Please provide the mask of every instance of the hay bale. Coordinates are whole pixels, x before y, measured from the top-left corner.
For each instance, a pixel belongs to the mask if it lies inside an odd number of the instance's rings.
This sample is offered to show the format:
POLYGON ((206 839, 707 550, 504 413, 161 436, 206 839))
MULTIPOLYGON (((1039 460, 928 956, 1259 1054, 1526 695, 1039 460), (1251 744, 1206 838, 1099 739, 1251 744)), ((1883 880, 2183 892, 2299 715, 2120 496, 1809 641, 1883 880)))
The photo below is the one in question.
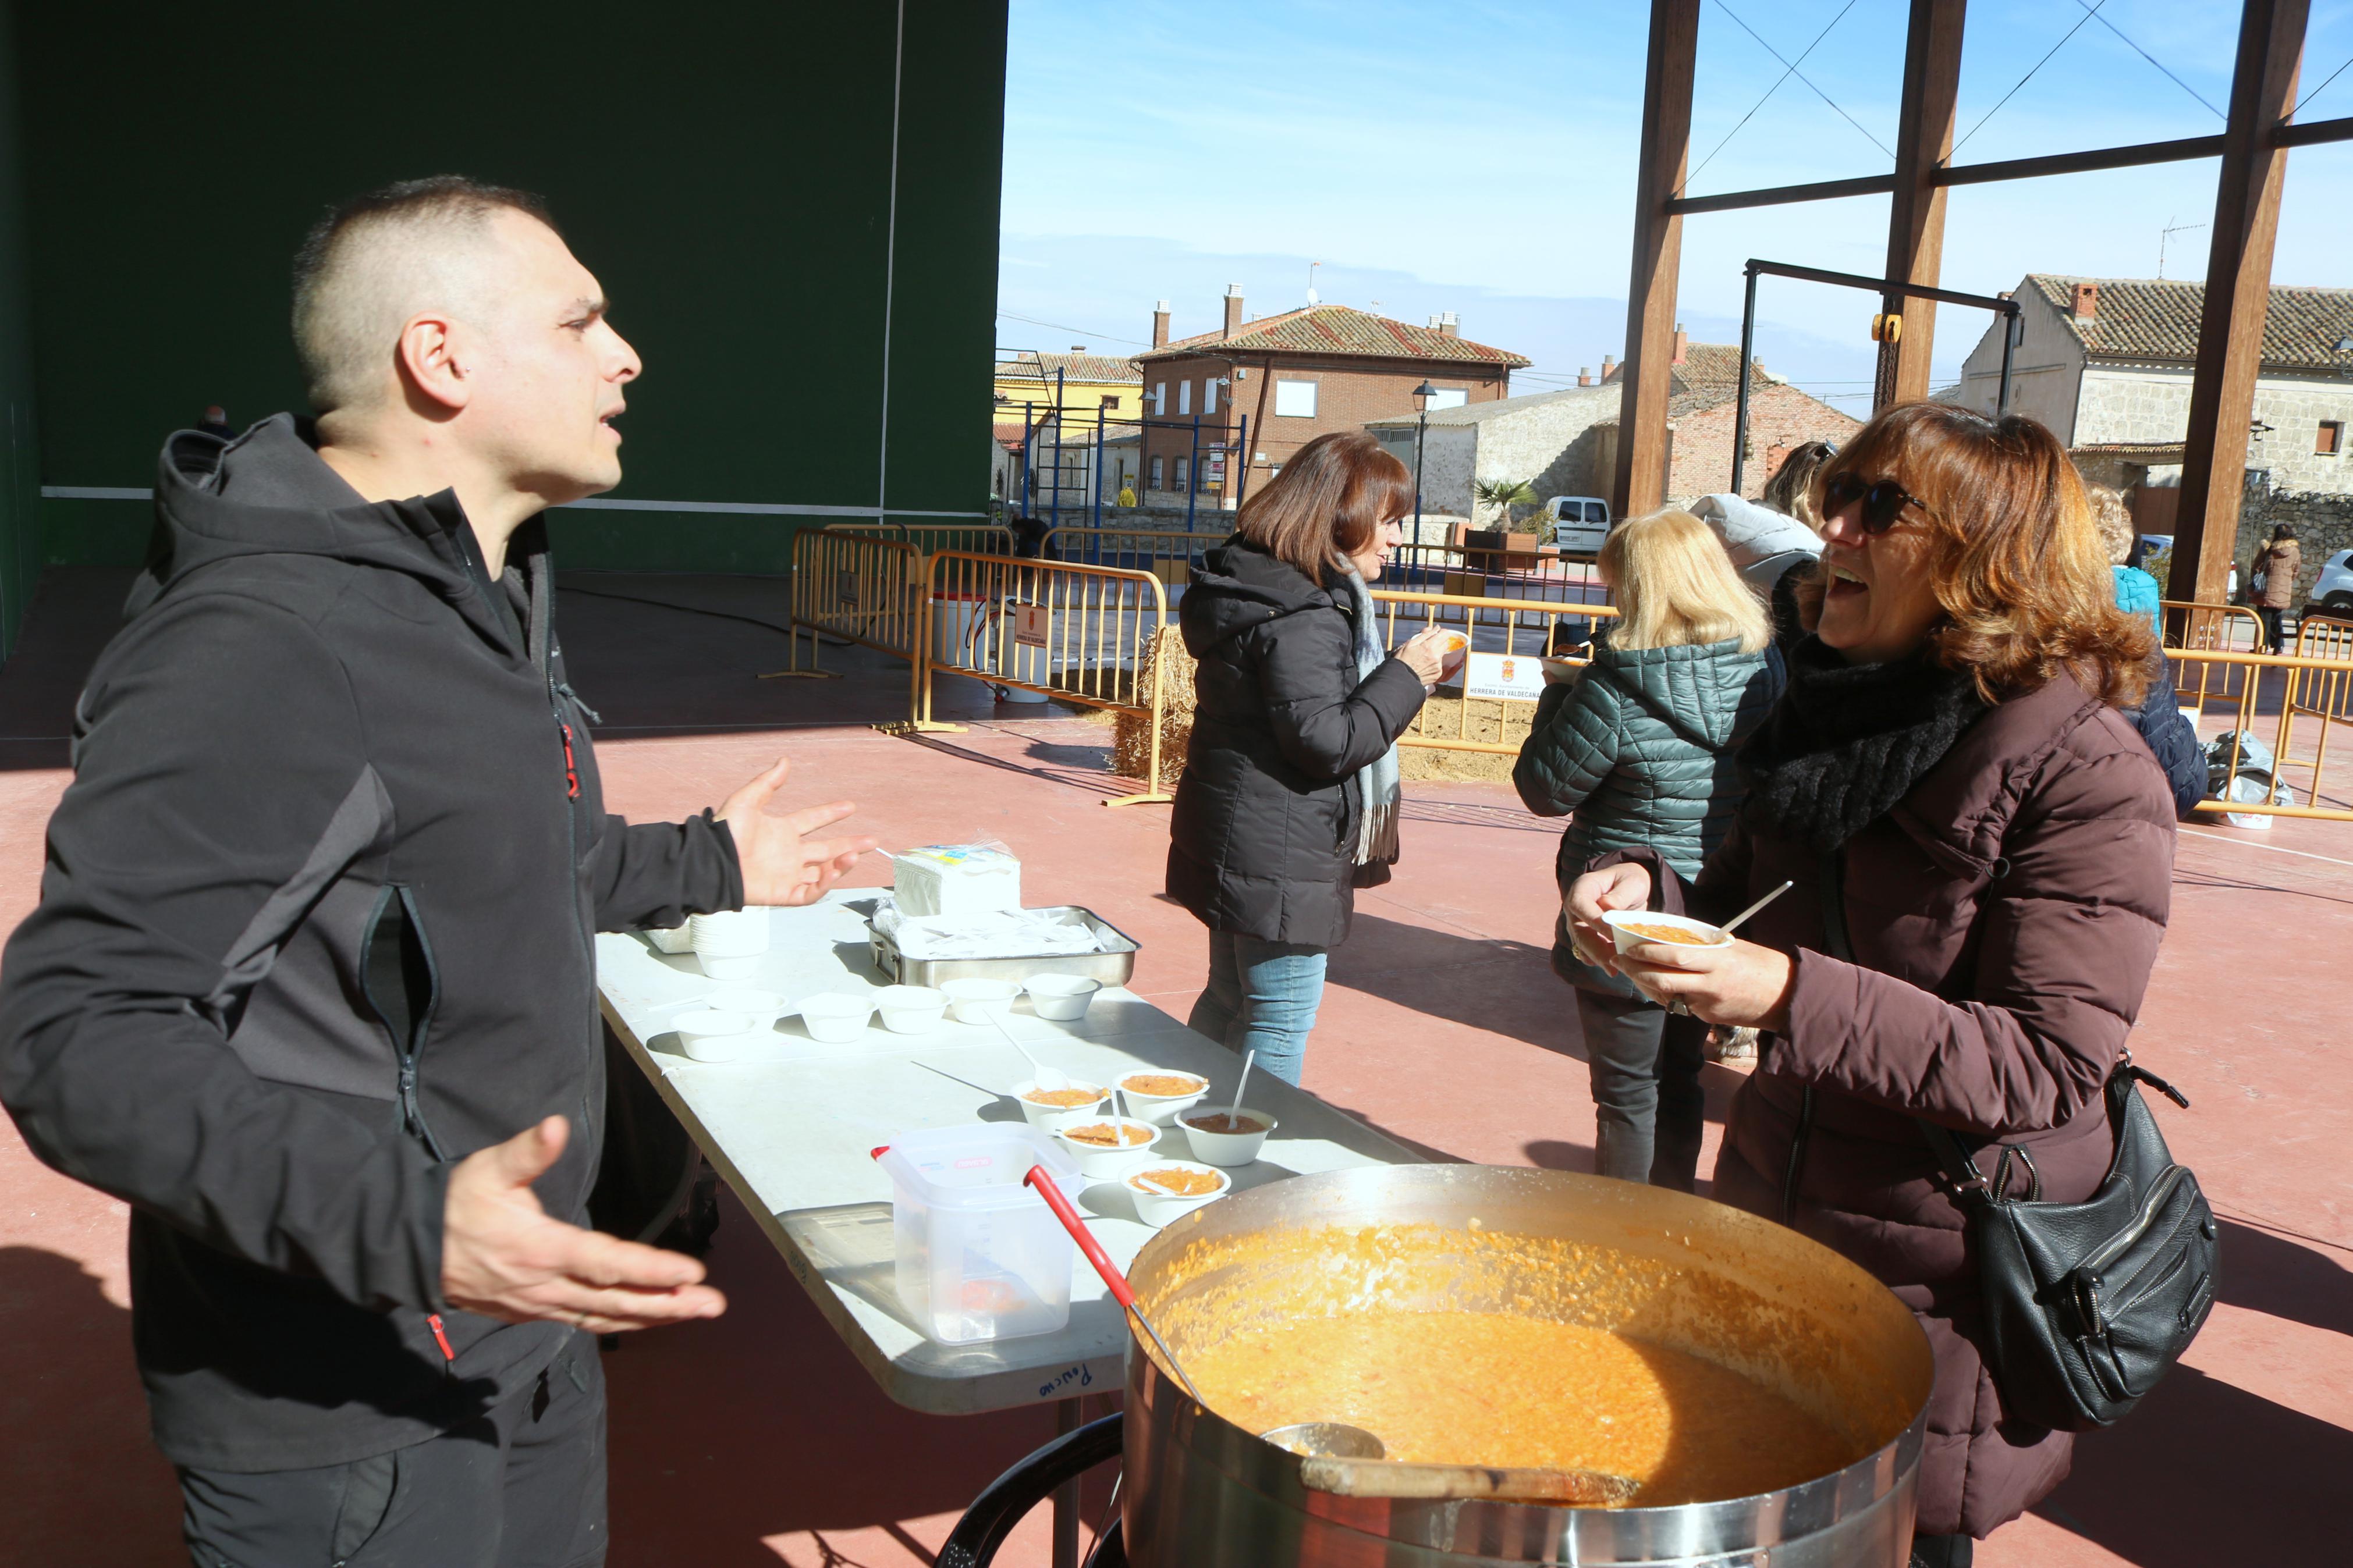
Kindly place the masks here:
POLYGON ((1196 707, 1195 661, 1185 647, 1177 626, 1163 626, 1153 645, 1145 650, 1138 679, 1138 692, 1149 694, 1156 667, 1162 682, 1163 713, 1160 726, 1161 777, 1150 780, 1152 724, 1146 716, 1123 711, 1116 715, 1112 770, 1119 775, 1144 782, 1151 794, 1170 790, 1183 768, 1196 707))

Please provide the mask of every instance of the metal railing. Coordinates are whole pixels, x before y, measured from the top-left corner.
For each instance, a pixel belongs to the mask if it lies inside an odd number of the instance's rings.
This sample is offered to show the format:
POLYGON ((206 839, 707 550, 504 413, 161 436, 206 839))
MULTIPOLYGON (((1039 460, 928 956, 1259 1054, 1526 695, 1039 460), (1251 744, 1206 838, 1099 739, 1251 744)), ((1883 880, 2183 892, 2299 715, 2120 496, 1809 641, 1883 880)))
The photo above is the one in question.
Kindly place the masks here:
MULTIPOLYGON (((1619 612, 1608 605, 1561 603, 1376 588, 1371 595, 1382 621, 1385 646, 1393 649, 1400 645, 1399 621, 1412 623, 1407 637, 1430 626, 1456 626, 1471 638, 1471 653, 1501 655, 1500 678, 1508 681, 1524 673, 1509 668, 1512 660, 1540 660, 1554 645, 1556 629, 1569 625, 1575 644, 1586 642, 1594 621, 1617 618, 1619 612)), ((1398 742, 1399 746, 1514 756, 1521 750, 1519 742, 1474 740, 1468 734, 1472 701, 1493 700, 1500 704, 1498 734, 1521 717, 1512 710, 1524 705, 1532 720, 1535 698, 1474 698, 1469 695, 1472 682, 1467 660, 1461 691, 1452 703, 1452 733, 1432 731, 1432 703, 1426 702, 1398 742)))
POLYGON ((2202 711, 2210 700, 2232 701, 2242 696, 2238 687, 2259 678, 2250 676, 2244 668, 2230 664, 2200 663, 2195 689, 2188 685, 2186 662, 2179 657, 2183 652, 2210 651, 2255 653, 2263 649, 2263 627, 2260 617, 2244 606, 2204 602, 2160 600, 2163 653, 2173 662, 2177 695, 2182 708, 2202 711))
POLYGON ((792 665, 784 674, 828 674, 817 663, 819 633, 913 661, 918 648, 923 584, 923 554, 914 545, 874 529, 800 530, 794 538, 790 605, 792 665), (811 636, 811 669, 803 672, 799 664, 800 634, 805 630, 811 636))
POLYGON ((2263 669, 2282 669, 2289 698, 2281 706, 2274 731, 2273 776, 2277 783, 2290 768, 2310 772, 2305 805, 2290 805, 2229 799, 2242 765, 2241 747, 2234 740, 2221 798, 2203 800, 2194 808, 2202 815, 2271 816, 2353 821, 2353 809, 2318 805, 2332 723, 2353 721, 2353 713, 2348 713, 2346 681, 2353 668, 2344 658, 2263 654, 2232 650, 2168 648, 2167 657, 2176 662, 2226 667, 2238 672, 2232 733, 2239 738, 2253 733, 2263 669), (2307 759, 2290 754, 2295 719, 2299 712, 2319 718, 2322 731, 2313 757, 2307 759), (2299 704, 2295 695, 2302 689, 2317 700, 2299 704))
POLYGON ((1159 660, 1147 658, 1167 624, 1166 596, 1161 581, 1150 573, 1062 562, 943 550, 928 562, 912 728, 940 728, 933 719, 934 674, 942 670, 1134 717, 1151 726, 1145 791, 1105 803, 1115 805, 1170 800, 1162 787, 1165 764, 1160 742, 1164 683, 1159 660))
POLYGON ((1150 573, 1166 586, 1181 586, 1187 583, 1202 552, 1223 542, 1226 534, 1212 532, 1187 532, 1176 530, 1065 526, 1047 532, 1041 549, 1045 557, 1060 561, 1150 573))
POLYGON ((828 525, 828 531, 871 533, 909 544, 926 555, 951 549, 978 553, 1013 555, 1016 542, 1008 527, 997 522, 943 523, 910 522, 894 520, 849 520, 828 525))

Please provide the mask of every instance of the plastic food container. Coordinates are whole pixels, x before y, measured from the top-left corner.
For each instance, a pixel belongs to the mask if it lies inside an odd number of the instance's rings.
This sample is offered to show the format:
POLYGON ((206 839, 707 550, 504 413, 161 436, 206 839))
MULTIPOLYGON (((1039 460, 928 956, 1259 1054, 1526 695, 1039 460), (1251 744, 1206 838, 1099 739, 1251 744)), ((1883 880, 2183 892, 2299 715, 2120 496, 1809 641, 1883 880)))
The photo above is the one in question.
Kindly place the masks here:
POLYGON ((1177 1117, 1198 1102, 1208 1090, 1208 1081, 1198 1075, 1164 1068, 1147 1067, 1132 1069, 1114 1081, 1134 1115, 1165 1128, 1174 1124, 1177 1117), (1180 1094, 1153 1094, 1137 1089, 1133 1079, 1164 1077, 1189 1080, 1195 1087, 1180 1094))
POLYGON ((744 1015, 705 1008, 682 1013, 671 1022, 686 1057, 697 1062, 718 1062, 734 1059, 748 1051, 755 1041, 754 1022, 744 1015))
POLYGON ((985 978, 969 978, 944 981, 937 989, 945 994, 958 1022, 986 1026, 992 1017, 1002 1018, 1009 1016, 1013 1002, 1022 990, 1020 983, 1009 980, 985 978))
POLYGON ((1101 981, 1085 976, 1047 973, 1030 976, 1026 984, 1035 1016, 1042 1019, 1060 1022, 1073 1022, 1084 1017, 1096 994, 1103 988, 1101 981))
POLYGON ((1074 1114, 1103 1112, 1111 1097, 1108 1089, 1073 1079, 1067 1087, 1091 1089, 1095 1098, 1091 1101, 1082 1101, 1072 1105, 1041 1103, 1026 1098, 1030 1091, 1040 1087, 1033 1080, 1026 1080, 1012 1087, 1008 1092, 1014 1098, 1030 1124, 1050 1133, 1054 1123, 1061 1118, 1074 1114))
POLYGON ((847 1043, 862 1036, 874 1010, 871 994, 821 993, 806 997, 800 1004, 801 1021, 811 1038, 827 1043, 847 1043))
POLYGON ((716 1011, 741 1014, 750 1019, 757 1029, 770 1029, 786 1010, 785 999, 775 992, 750 988, 733 987, 715 990, 702 999, 704 1006, 716 1011))
POLYGON ((1163 1226, 1223 1195, 1231 1188, 1231 1178, 1216 1167, 1191 1162, 1155 1159, 1143 1163, 1124 1180, 1140 1219, 1150 1226, 1163 1226), (1163 1173, 1184 1173, 1198 1177, 1215 1178, 1215 1189, 1197 1195, 1176 1195, 1144 1184, 1144 1177, 1163 1173))
POLYGON ((1050 1136, 1034 1128, 1008 1123, 987 1123, 907 1131, 879 1158, 892 1184, 896 1289, 909 1319, 927 1338, 944 1345, 1007 1339, 1059 1331, 1068 1321, 1075 1247, 1042 1198, 1021 1184, 1031 1166, 1042 1166, 1074 1201, 1085 1185, 1071 1158, 1050 1136))
POLYGON ((1622 953, 1633 947, 1652 941, 1672 941, 1650 937, 1632 928, 1640 926, 1668 929, 1687 933, 1694 941, 1674 944, 1713 948, 1729 945, 1734 939, 1713 925, 1685 916, 1642 910, 1605 911, 1601 919, 1611 929, 1617 951, 1622 953))
POLYGON ((900 1034, 923 1034, 942 1024, 950 1000, 942 991, 928 987, 892 984, 874 993, 874 1002, 886 1029, 900 1034))
POLYGON ((647 928, 645 934, 658 952, 670 955, 683 954, 691 952, 691 923, 670 928, 647 928))
POLYGON ((1226 1116, 1224 1109, 1198 1109, 1178 1120, 1196 1160, 1213 1166, 1230 1168, 1250 1164, 1257 1159, 1267 1138, 1278 1124, 1276 1119, 1263 1112, 1246 1109, 1239 1113, 1241 1118, 1259 1124, 1256 1131, 1235 1132, 1212 1131, 1196 1124, 1196 1121, 1226 1116))
POLYGON ((1143 1160, 1149 1158, 1161 1129, 1141 1119, 1091 1112, 1061 1115, 1050 1123, 1053 1137, 1075 1162, 1081 1173, 1090 1178, 1106 1180, 1121 1177, 1143 1160), (1140 1131, 1142 1138, 1118 1145, 1099 1145, 1071 1138, 1072 1130, 1108 1124, 1124 1129, 1131 1139, 1140 1131))

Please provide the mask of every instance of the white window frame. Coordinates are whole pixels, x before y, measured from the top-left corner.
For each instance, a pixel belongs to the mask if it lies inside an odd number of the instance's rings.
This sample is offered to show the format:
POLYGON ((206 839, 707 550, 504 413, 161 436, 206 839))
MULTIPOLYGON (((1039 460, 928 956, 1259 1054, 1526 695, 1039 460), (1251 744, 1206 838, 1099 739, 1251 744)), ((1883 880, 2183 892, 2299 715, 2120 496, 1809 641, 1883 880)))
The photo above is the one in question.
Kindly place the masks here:
POLYGON ((1218 379, 1214 376, 1205 378, 1203 385, 1203 405, 1202 411, 1205 416, 1213 415, 1218 411, 1218 379))
POLYGON ((1319 382, 1312 380, 1294 380, 1278 379, 1274 384, 1275 401, 1274 412, 1277 416, 1312 418, 1317 416, 1319 382))
POLYGON ((1193 383, 1188 379, 1178 384, 1178 399, 1177 413, 1180 417, 1189 416, 1191 411, 1193 383))
POLYGON ((1468 400, 1468 389, 1460 387, 1439 387, 1433 389, 1433 395, 1428 400, 1428 410, 1432 411, 1465 406, 1468 400))
POLYGON ((1155 384, 1152 396, 1154 405, 1153 412, 1155 417, 1166 416, 1166 385, 1165 382, 1155 384))
POLYGON ((1163 489, 1164 458, 1159 456, 1154 456, 1149 460, 1149 471, 1150 475, 1148 488, 1155 490, 1163 489))
POLYGON ((1186 493, 1190 482, 1190 459, 1187 456, 1174 458, 1174 490, 1177 493, 1186 493))

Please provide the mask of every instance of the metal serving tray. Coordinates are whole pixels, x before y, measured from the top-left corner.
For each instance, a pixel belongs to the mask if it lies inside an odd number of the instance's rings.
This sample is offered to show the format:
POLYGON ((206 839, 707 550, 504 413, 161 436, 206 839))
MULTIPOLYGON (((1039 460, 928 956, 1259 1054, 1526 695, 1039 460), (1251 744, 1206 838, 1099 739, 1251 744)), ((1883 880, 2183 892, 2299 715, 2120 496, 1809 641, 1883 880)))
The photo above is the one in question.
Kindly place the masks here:
POLYGON ((1039 973, 1066 974, 1095 979, 1106 986, 1124 986, 1132 976, 1140 944, 1086 908, 1062 905, 1029 911, 1053 918, 1058 923, 1082 924, 1094 932, 1104 951, 1089 953, 1040 955, 988 959, 913 960, 900 952, 893 939, 870 930, 874 968, 895 984, 935 987, 943 981, 965 978, 991 978, 1021 982, 1039 973))

